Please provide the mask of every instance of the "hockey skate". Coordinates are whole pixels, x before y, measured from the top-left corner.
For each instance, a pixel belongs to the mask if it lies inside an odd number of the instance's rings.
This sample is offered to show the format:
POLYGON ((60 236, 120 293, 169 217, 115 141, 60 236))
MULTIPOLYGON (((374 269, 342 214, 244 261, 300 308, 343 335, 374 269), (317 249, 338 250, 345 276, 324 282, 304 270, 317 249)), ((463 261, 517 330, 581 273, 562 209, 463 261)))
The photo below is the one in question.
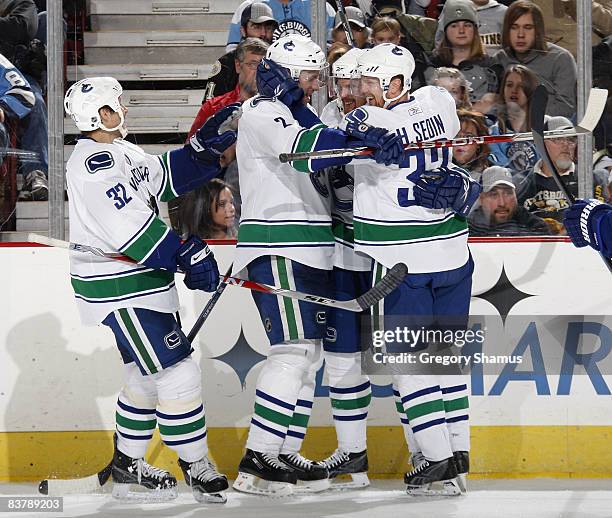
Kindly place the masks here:
POLYGON ((297 477, 297 484, 295 490, 299 492, 319 492, 330 488, 329 473, 327 468, 304 457, 298 453, 291 453, 289 454, 281 454, 278 456, 279 460, 295 472, 297 477))
POLYGON ((142 458, 132 458, 118 450, 115 436, 115 449, 112 463, 111 472, 113 482, 112 497, 123 502, 154 503, 170 501, 178 497, 177 479, 167 471, 150 465, 142 458))
POLYGON ((407 486, 406 490, 409 495, 414 496, 459 496, 461 492, 457 482, 457 471, 453 457, 439 461, 432 461, 425 459, 419 464, 411 471, 405 474, 404 481, 407 486))
POLYGON ((469 451, 454 451, 453 454, 458 474, 457 478, 457 482, 462 493, 467 493, 467 475, 469 471, 469 451))
POLYGON ((279 460, 278 455, 253 451, 248 448, 240 463, 238 469, 238 475, 232 487, 237 491, 271 497, 275 498, 289 496, 293 493, 293 488, 297 483, 297 475, 295 471, 279 460))
POLYGON ((352 481, 344 480, 334 481, 331 485, 331 489, 352 489, 366 487, 370 484, 367 474, 368 466, 367 450, 363 450, 362 452, 352 453, 337 449, 332 455, 317 464, 326 467, 329 471, 329 478, 332 479, 344 475, 349 475, 352 481))
POLYGON ((223 492, 229 487, 226 476, 218 472, 214 464, 205 456, 199 461, 190 463, 179 458, 178 462, 183 472, 187 485, 191 487, 195 500, 200 503, 224 503, 228 500, 223 492))

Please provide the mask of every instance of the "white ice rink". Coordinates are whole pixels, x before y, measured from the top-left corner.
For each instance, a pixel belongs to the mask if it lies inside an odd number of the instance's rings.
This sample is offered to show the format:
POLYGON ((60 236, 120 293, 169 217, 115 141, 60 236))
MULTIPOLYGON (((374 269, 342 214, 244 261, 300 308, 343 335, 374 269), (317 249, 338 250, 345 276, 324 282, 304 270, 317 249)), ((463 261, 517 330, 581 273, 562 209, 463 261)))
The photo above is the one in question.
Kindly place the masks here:
MULTIPOLYGON (((467 496, 451 498, 415 498, 405 495, 400 481, 375 480, 370 488, 358 491, 332 492, 273 500, 229 491, 226 505, 197 505, 187 487, 182 484, 179 499, 167 504, 117 504, 109 494, 64 496, 64 513, 0 513, 1 517, 101 517, 152 518, 171 517, 182 518, 193 517, 260 518, 292 517, 299 518, 320 517, 391 518, 399 517, 452 518, 576 518, 595 518, 612 517, 612 481, 605 479, 580 480, 570 479, 528 480, 470 480, 470 491, 467 496)), ((0 496, 36 495, 36 486, 26 484, 0 484, 0 496)))

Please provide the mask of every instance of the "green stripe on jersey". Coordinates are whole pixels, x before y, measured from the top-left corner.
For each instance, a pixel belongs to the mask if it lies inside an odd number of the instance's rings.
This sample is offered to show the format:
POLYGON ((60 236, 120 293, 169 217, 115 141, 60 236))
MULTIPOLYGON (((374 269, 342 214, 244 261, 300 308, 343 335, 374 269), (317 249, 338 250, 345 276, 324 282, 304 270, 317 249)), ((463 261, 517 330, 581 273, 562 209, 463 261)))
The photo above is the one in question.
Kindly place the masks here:
POLYGON ((339 240, 346 243, 354 243, 354 230, 345 223, 335 219, 332 223, 332 231, 334 236, 339 240))
MULTIPOLYGON (((294 153, 309 152, 314 150, 317 139, 322 129, 327 126, 322 125, 317 125, 310 129, 304 131, 298 136, 296 144, 293 150, 294 153)), ((307 173, 312 172, 310 165, 310 160, 299 160, 292 162, 292 166, 298 171, 307 173)))
POLYGON ((88 280, 72 277, 71 283, 76 294, 87 299, 101 299, 132 295, 170 286, 174 280, 174 274, 166 271, 157 270, 153 271, 134 272, 128 275, 122 275, 119 273, 114 277, 100 279, 88 280))
POLYGON ((446 221, 441 223, 437 223, 414 225, 387 225, 367 223, 355 220, 353 223, 355 231, 355 238, 361 242, 375 242, 406 241, 451 235, 467 229, 467 221, 463 218, 455 216, 446 221))
POLYGON ((260 404, 255 403, 254 408, 254 413, 259 416, 269 421, 286 428, 290 426, 291 422, 293 416, 284 414, 268 408, 260 404))
POLYGON ((121 426, 128 429, 140 431, 155 430, 157 422, 155 418, 151 420, 145 420, 145 421, 130 419, 125 417, 117 412, 116 415, 116 423, 121 426))
POLYGON ((163 169, 164 175, 164 188, 160 197, 160 201, 166 202, 174 199, 180 195, 174 191, 170 166, 169 151, 159 156, 160 161, 163 169))
POLYGON ((468 397, 465 396, 454 400, 444 401, 444 408, 446 412, 450 412, 467 409, 469 408, 469 402, 468 397))
POLYGON ((238 242, 259 243, 333 243, 334 239, 331 229, 331 224, 319 225, 302 225, 294 224, 272 225, 247 223, 245 222, 240 225, 238 235, 238 242))
POLYGON ((169 227, 160 219, 158 217, 154 217, 146 229, 128 246, 122 250, 124 254, 140 262, 154 250, 169 231, 169 227))
POLYGON ((444 412, 444 403, 442 399, 438 399, 423 403, 410 407, 406 409, 406 414, 409 420, 412 421, 416 419, 424 416, 430 414, 438 412, 444 412))
POLYGON ((354 410, 368 407, 371 401, 371 395, 367 395, 360 398, 342 400, 338 399, 330 398, 332 408, 346 410, 354 410))

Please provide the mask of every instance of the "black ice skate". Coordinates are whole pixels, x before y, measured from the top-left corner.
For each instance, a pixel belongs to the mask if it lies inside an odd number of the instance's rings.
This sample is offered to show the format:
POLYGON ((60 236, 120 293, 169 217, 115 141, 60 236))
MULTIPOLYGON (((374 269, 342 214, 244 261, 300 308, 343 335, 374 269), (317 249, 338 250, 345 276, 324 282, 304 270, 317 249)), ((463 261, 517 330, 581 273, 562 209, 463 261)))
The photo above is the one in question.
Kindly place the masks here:
POLYGON ((280 454, 278 457, 280 461, 295 471, 298 480, 296 489, 306 492, 320 492, 330 487, 329 473, 327 468, 304 457, 298 453, 291 453, 287 454, 280 454))
POLYGON ((179 458, 178 462, 183 472, 187 485, 191 487, 194 497, 198 503, 225 503, 227 499, 223 491, 227 490, 229 486, 226 476, 218 472, 214 464, 206 457, 196 462, 190 463, 179 458))
POLYGON ((149 502, 163 502, 178 498, 177 479, 167 471, 150 465, 142 458, 132 458, 118 450, 115 436, 115 450, 112 463, 111 474, 113 482, 112 496, 120 501, 149 502))
POLYGON ((456 496, 461 494, 457 481, 457 471, 453 457, 439 461, 431 461, 426 459, 404 476, 404 481, 407 486, 406 490, 409 495, 418 496, 456 496), (442 483, 441 489, 437 489, 435 483, 442 483))
POLYGON ((467 475, 469 471, 469 451, 454 451, 453 455, 456 467, 458 473, 457 480, 459 487, 462 493, 467 493, 467 475))
POLYGON ((291 495, 293 492, 293 487, 297 482, 297 475, 295 471, 279 460, 278 455, 253 451, 254 450, 247 449, 239 465, 238 471, 238 475, 232 487, 237 491, 273 497, 282 497, 291 495))
POLYGON ((329 471, 329 478, 334 479, 342 475, 350 475, 352 481, 336 481, 331 485, 332 489, 350 489, 366 487, 370 484, 367 474, 368 466, 367 449, 360 452, 352 453, 337 449, 332 455, 317 464, 326 467, 329 471))

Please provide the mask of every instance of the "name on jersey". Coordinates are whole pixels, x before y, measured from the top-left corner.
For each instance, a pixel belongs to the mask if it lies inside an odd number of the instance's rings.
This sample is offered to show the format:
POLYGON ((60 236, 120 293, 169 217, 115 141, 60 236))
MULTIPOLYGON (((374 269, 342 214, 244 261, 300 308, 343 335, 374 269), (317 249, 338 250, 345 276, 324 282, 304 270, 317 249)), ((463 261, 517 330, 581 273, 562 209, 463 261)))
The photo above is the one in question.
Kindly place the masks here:
POLYGON ((140 183, 144 181, 149 181, 149 171, 147 166, 137 166, 130 170, 131 177, 129 181, 130 186, 136 191, 140 183))
MULTIPOLYGON (((433 140, 437 137, 444 134, 446 130, 443 123, 441 115, 435 115, 435 116, 424 119, 413 124, 412 128, 416 136, 416 142, 433 140)), ((400 136, 405 144, 410 144, 411 140, 405 127, 403 127, 396 130, 396 131, 400 136)))

